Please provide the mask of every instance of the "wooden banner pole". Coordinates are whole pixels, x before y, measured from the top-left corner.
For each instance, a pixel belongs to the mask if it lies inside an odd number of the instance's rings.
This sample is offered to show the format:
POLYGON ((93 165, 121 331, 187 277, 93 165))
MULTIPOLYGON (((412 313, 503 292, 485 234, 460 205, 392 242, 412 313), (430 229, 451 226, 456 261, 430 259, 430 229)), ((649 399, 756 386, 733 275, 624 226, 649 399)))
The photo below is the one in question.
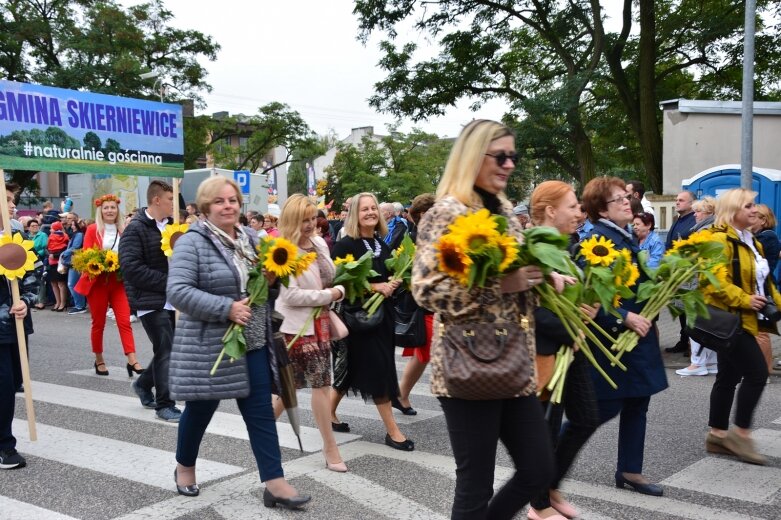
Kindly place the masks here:
MULTIPOLYGON (((27 418, 28 422, 29 436, 31 441, 37 441, 37 435, 34 406, 32 395, 32 389, 24 328, 24 319, 16 317, 16 329, 18 346, 23 380, 27 418)), ((10 218, 8 210, 8 204, 6 198, 6 192, 5 175, 4 170, 0 168, 0 194, 0 214, 2 221, 3 233, 9 236, 12 234, 10 218)), ((11 288, 13 305, 17 304, 20 300, 19 284, 17 278, 9 280, 11 288)), ((30 307, 27 312, 31 312, 30 307)))

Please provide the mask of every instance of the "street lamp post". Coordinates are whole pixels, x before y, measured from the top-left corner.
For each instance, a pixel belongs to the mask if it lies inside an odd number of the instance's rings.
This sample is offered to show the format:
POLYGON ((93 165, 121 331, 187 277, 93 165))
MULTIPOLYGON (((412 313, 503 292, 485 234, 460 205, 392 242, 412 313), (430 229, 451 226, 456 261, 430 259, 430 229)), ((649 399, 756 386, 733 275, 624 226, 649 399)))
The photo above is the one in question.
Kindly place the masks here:
POLYGON ((155 78, 153 85, 153 91, 159 92, 160 102, 164 102, 165 85, 162 82, 162 78, 160 72, 156 70, 151 71, 146 73, 140 74, 140 78, 144 80, 148 79, 155 78), (159 90, 157 89, 159 84, 159 90))

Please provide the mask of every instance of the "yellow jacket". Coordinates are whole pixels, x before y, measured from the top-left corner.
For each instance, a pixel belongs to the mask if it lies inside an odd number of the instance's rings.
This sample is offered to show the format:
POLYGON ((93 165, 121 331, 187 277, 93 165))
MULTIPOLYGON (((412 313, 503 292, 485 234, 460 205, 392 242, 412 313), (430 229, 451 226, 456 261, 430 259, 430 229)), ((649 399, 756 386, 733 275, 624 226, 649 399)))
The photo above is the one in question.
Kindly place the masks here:
MULTIPOLYGON (((732 226, 713 228, 714 238, 723 244, 726 258, 726 283, 722 283, 720 288, 704 292, 704 298, 707 303, 724 310, 734 311, 739 310, 743 329, 754 337, 759 332, 771 332, 778 335, 777 324, 763 320, 759 321, 757 311, 752 310, 750 306, 750 297, 756 293, 756 267, 754 255, 749 246, 741 242, 737 233, 732 226), (735 285, 733 278, 733 258, 736 253, 738 257, 740 280, 740 285, 735 285)), ((781 296, 772 279, 768 278, 765 288, 766 297, 771 298, 777 304, 781 304, 781 296)), ((754 247, 763 255, 762 245, 754 238, 754 247)), ((707 284, 706 280, 701 280, 701 284, 707 284)))

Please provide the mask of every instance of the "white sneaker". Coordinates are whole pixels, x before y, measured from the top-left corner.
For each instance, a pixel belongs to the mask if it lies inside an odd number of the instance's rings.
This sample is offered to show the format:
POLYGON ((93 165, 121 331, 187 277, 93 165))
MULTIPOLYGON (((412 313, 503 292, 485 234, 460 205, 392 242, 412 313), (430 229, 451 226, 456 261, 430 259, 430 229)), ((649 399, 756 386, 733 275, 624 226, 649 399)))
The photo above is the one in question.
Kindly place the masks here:
POLYGON ((717 365, 707 365, 708 374, 717 374, 718 372, 718 370, 717 365))
POLYGON ((709 372, 707 368, 702 366, 697 366, 696 368, 692 368, 688 367, 682 369, 676 370, 676 374, 683 376, 707 376, 709 372))
POLYGON ((114 310, 111 308, 109 308, 106 314, 107 318, 114 320, 116 319, 115 317, 114 310))
POLYGON ((133 314, 131 314, 130 318, 130 322, 133 323, 138 322, 138 320, 139 320, 137 316, 133 314))

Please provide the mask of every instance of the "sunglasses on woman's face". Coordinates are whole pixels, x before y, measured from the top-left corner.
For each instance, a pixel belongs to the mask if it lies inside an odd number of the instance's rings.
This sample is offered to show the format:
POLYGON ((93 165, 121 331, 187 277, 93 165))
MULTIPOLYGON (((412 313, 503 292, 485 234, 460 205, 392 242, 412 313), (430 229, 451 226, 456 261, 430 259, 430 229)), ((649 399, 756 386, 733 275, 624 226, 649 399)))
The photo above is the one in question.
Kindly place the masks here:
POLYGON ((498 166, 502 167, 509 158, 514 164, 517 164, 518 154, 514 152, 509 154, 503 151, 502 151, 495 154, 487 153, 485 155, 492 157, 496 160, 498 166))

